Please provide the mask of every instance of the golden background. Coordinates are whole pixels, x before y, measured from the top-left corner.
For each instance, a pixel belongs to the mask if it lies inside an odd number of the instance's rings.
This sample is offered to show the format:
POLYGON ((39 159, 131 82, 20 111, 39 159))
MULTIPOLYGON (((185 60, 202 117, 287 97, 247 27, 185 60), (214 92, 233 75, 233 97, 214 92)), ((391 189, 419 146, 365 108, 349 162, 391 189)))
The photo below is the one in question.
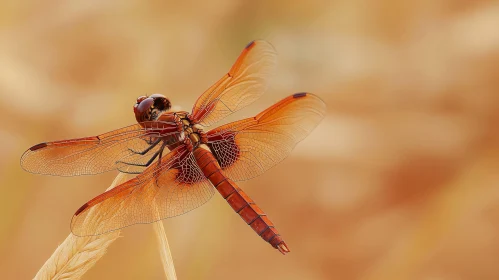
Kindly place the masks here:
MULTIPOLYGON (((0 270, 2 279, 31 279, 69 232, 69 222, 76 209, 108 187, 117 173, 67 178, 35 175, 22 171, 18 161, 25 149, 40 142, 94 135, 135 123, 132 108, 137 96, 159 92, 169 97, 174 104, 188 111, 198 96, 228 70, 244 46, 253 39, 267 39, 279 52, 279 67, 270 88, 262 98, 230 120, 251 116, 293 92, 308 91, 317 94, 328 104, 328 114, 321 124, 285 161, 258 178, 240 184, 273 220, 292 251, 284 257, 264 242, 239 218, 219 195, 201 208, 165 223, 179 279, 499 279, 499 67, 499 3, 495 1, 400 1, 394 0, 372 1, 233 1, 229 0, 168 2, 164 1, 2 1, 0 7, 0 270)), ((140 225, 125 229, 121 237, 83 279, 164 279, 154 232, 151 225, 140 225)))

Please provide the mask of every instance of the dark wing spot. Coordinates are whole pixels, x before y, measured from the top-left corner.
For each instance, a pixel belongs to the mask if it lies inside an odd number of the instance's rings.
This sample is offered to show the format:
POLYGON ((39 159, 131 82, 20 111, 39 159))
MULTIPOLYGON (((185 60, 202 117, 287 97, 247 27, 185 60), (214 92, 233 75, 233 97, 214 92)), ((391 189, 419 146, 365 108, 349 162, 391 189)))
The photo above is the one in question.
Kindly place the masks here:
POLYGON ((48 145, 45 143, 42 143, 38 144, 30 148, 31 151, 34 151, 45 147, 48 145))
POLYGON ((255 41, 252 41, 246 45, 245 49, 248 49, 252 47, 255 43, 255 41))
POLYGON ((83 211, 87 208, 88 208, 89 204, 87 203, 86 203, 78 209, 75 213, 75 216, 77 216, 83 211))
POLYGON ((296 93, 292 96, 295 98, 300 98, 306 96, 307 94, 306 92, 302 92, 300 93, 296 93))

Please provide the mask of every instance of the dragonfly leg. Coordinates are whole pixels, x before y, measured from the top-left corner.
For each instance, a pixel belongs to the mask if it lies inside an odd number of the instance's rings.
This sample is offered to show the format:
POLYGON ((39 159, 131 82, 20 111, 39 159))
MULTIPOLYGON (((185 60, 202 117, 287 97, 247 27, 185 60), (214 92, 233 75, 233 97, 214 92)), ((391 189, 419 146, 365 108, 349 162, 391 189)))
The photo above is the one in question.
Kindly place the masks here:
POLYGON ((134 175, 140 174, 143 172, 137 171, 129 171, 119 168, 118 167, 118 171, 122 173, 131 174, 136 174, 134 175))
POLYGON ((158 165, 161 164, 161 160, 163 151, 166 145, 166 142, 164 142, 161 147, 159 151, 158 150, 159 154, 158 165))
POLYGON ((121 161, 117 161, 117 163, 122 163, 127 165, 136 166, 147 167, 157 158, 160 153, 160 151, 157 151, 145 164, 140 163, 136 163, 121 161))
MULTIPOLYGON (((161 162, 162 153, 167 143, 163 143, 160 149, 156 152, 153 155, 145 164, 139 163, 127 162, 123 161, 119 161, 116 163, 121 163, 130 166, 148 167, 159 155, 159 157, 158 164, 162 163, 161 162)), ((123 173, 132 174, 140 174, 143 172, 139 171, 130 171, 120 168, 118 168, 119 171, 123 173)), ((153 144, 153 145, 157 145, 158 142, 153 144)), ((144 152, 147 153, 147 152, 148 151, 144 152)))
MULTIPOLYGON (((126 165, 131 166, 148 167, 160 154, 164 148, 164 143, 163 145, 159 151, 155 152, 151 158, 145 164, 135 163, 129 162, 119 161, 116 163, 122 163, 126 165)), ((122 168, 118 167, 118 170, 123 173, 130 174, 140 174, 143 172, 141 171, 129 171, 122 168)))
POLYGON ((155 141, 151 143, 150 143, 146 140, 150 145, 149 147, 142 151, 136 151, 130 148, 128 148, 128 150, 135 154, 145 155, 147 153, 157 145, 161 140, 161 138, 160 138, 155 141))

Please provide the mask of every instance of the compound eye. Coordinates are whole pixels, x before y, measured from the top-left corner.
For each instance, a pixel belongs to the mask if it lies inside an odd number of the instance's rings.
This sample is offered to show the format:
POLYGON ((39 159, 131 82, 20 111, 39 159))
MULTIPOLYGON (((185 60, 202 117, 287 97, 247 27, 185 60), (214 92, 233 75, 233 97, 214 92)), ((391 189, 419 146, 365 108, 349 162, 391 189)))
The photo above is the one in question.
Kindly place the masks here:
POLYGON ((147 98, 147 96, 141 96, 137 98, 137 104, 140 104, 143 100, 147 98))
POLYGON ((134 111, 136 118, 137 122, 141 122, 149 120, 151 110, 151 106, 153 106, 154 100, 151 98, 146 98, 139 104, 135 104, 134 107, 134 111))
POLYGON ((156 98, 154 99, 158 98, 165 99, 167 98, 163 95, 158 93, 156 93, 149 96, 152 98, 156 98))

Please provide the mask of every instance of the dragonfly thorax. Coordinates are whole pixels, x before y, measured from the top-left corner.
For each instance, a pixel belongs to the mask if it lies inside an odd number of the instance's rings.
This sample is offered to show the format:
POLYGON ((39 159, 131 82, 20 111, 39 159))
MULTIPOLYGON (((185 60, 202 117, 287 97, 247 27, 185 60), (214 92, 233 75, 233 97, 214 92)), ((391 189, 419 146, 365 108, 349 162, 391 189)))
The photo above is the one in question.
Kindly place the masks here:
POLYGON ((178 122, 181 127, 182 133, 181 141, 182 141, 190 147, 195 148, 201 144, 206 142, 206 137, 202 129, 202 127, 192 122, 189 118, 189 114, 186 112, 176 112, 175 114, 178 122))

